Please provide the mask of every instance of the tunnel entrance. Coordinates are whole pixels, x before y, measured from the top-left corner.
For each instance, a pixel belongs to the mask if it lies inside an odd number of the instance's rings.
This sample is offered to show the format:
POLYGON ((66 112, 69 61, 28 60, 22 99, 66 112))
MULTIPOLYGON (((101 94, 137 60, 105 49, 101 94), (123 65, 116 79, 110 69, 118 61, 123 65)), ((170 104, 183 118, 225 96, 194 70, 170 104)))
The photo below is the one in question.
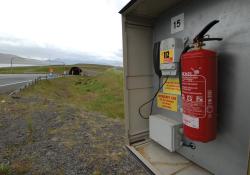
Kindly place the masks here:
POLYGON ((72 67, 69 72, 69 75, 80 75, 82 71, 79 67, 72 67))

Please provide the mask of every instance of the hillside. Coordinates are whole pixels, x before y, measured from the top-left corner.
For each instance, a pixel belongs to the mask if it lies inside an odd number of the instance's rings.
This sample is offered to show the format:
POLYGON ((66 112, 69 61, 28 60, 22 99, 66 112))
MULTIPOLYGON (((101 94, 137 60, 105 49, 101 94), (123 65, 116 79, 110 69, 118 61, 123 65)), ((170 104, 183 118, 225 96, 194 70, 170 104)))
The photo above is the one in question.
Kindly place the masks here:
POLYGON ((43 65, 47 65, 49 64, 45 61, 40 61, 38 60, 25 58, 10 54, 8 54, 0 53, 0 65, 3 64, 9 64, 11 63, 11 59, 13 59, 13 64, 17 64, 30 65, 39 66, 43 65))

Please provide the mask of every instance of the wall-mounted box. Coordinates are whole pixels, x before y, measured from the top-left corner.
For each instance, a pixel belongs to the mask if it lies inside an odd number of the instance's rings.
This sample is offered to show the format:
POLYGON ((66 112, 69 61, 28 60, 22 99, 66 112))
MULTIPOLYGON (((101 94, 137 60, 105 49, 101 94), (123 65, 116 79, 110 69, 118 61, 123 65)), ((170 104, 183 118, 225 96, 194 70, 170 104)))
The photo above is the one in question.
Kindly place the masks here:
POLYGON ((153 140, 169 150, 171 152, 173 152, 180 148, 181 140, 182 136, 180 132, 180 128, 182 127, 182 123, 162 115, 158 114, 154 115, 151 115, 149 118, 149 137, 153 140))

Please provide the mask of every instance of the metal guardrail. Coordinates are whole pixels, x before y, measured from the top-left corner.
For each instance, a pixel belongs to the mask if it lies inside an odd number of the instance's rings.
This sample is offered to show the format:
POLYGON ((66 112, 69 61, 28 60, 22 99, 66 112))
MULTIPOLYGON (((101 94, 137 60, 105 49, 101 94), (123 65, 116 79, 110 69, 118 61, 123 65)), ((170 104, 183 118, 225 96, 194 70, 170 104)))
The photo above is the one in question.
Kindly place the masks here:
POLYGON ((33 80, 30 80, 26 82, 28 83, 18 89, 15 90, 10 93, 9 92, 9 96, 12 96, 17 94, 21 91, 31 86, 36 84, 40 81, 44 80, 48 80, 62 77, 67 76, 65 75, 60 75, 56 74, 50 75, 51 74, 47 74, 44 76, 39 76, 33 80))

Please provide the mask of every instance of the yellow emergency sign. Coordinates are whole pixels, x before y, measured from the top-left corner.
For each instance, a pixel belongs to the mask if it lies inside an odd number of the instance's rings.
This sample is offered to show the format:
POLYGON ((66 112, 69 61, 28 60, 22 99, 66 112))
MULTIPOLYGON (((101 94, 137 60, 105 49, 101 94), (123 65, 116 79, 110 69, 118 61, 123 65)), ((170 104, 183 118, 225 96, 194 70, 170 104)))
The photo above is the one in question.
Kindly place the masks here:
POLYGON ((177 95, 173 95, 161 93, 160 92, 157 96, 157 106, 160 108, 166 109, 177 112, 178 108, 177 107, 178 103, 177 102, 178 98, 177 95))
MULTIPOLYGON (((180 85, 179 78, 171 77, 169 77, 167 81, 164 85, 163 88, 163 92, 166 93, 178 95, 181 95, 180 85)), ((163 80, 164 82, 166 81, 164 80, 163 80)))

